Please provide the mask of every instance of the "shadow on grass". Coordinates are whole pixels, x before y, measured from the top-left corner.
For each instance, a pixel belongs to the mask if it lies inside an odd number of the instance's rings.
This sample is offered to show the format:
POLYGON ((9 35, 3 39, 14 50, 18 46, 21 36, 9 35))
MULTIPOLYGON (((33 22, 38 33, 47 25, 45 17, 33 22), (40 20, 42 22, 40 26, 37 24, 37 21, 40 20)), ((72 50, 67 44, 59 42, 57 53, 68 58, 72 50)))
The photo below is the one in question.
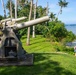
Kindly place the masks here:
POLYGON ((55 61, 51 60, 51 54, 49 53, 37 53, 39 54, 34 54, 35 56, 34 61, 34 65, 32 66, 19 66, 5 67, 0 67, 0 75, 76 75, 76 74, 73 73, 65 69, 60 66, 60 63, 59 63, 55 61))

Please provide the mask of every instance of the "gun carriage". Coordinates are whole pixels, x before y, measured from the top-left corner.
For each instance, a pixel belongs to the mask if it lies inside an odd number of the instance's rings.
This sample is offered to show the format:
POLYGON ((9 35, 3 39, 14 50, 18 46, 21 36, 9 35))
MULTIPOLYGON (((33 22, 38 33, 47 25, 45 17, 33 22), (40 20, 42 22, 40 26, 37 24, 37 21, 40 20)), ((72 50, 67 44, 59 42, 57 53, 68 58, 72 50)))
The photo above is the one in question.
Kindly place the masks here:
POLYGON ((0 21, 0 24, 2 24, 1 28, 0 26, 0 31, 4 34, 0 35, 0 66, 15 65, 33 65, 33 54, 30 54, 25 51, 22 46, 21 42, 18 37, 19 37, 17 31, 17 30, 21 29, 35 25, 39 24, 40 23, 45 22, 49 20, 49 17, 47 16, 33 20, 21 23, 17 24, 15 22, 25 19, 27 17, 24 17, 16 19, 7 19, 0 21), (13 24, 13 25, 10 24, 14 23, 13 24))

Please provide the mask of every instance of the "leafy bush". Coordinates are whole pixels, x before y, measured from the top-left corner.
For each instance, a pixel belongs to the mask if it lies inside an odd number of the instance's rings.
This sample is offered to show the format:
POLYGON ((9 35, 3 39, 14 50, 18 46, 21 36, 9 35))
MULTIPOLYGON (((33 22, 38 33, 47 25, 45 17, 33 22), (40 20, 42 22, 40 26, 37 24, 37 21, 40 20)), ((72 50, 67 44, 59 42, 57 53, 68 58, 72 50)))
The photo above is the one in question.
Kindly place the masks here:
POLYGON ((64 43, 72 41, 76 38, 74 34, 71 32, 67 31, 67 29, 65 27, 64 23, 63 23, 60 21, 54 22, 56 21, 51 21, 53 22, 48 22, 47 26, 44 22, 42 25, 37 25, 36 28, 36 34, 38 34, 42 35, 47 38, 51 41, 54 41, 52 42, 56 41, 60 41, 64 43))
POLYGON ((4 19, 2 18, 4 17, 0 15, 0 20, 4 19))
POLYGON ((65 47, 64 51, 70 54, 74 54, 74 48, 68 47, 69 48, 65 47))
POLYGON ((73 55, 74 53, 74 48, 70 47, 67 47, 60 42, 53 42, 55 43, 54 46, 55 50, 58 52, 65 52, 73 55))
POLYGON ((40 28, 37 28, 37 30, 40 29, 44 37, 48 37, 50 39, 52 38, 53 39, 54 38, 55 41, 59 41, 61 40, 67 36, 67 31, 64 25, 64 23, 62 23, 61 21, 58 21, 58 22, 52 21, 52 22, 49 22, 49 24, 41 27, 39 26, 40 28), (41 29, 40 28, 41 28, 41 29), (53 37, 53 38, 52 38, 53 37))
POLYGON ((66 38, 66 42, 70 42, 74 40, 76 37, 72 32, 73 31, 68 31, 67 37, 66 38))

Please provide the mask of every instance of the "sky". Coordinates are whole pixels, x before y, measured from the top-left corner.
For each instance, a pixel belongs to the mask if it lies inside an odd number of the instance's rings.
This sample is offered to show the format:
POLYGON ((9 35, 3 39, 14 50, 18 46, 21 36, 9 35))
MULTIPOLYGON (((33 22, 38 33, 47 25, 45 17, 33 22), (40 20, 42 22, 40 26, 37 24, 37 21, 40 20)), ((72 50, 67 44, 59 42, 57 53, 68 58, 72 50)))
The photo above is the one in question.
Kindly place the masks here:
MULTIPOLYGON (((76 0, 65 0, 70 3, 68 5, 66 8, 63 8, 62 14, 60 14, 58 18, 60 19, 58 20, 60 20, 66 24, 76 24, 76 0)), ((47 5, 47 1, 49 5, 49 12, 54 12, 52 13, 58 14, 58 13, 60 9, 59 5, 58 7, 58 1, 60 0, 38 0, 38 6, 41 5, 42 7, 46 7, 47 5)), ((1 0, 0 1, 0 15, 3 15, 3 10, 1 2, 1 0)), ((8 0, 4 0, 5 5, 7 1, 8 0)), ((37 0, 34 0, 34 4, 35 2, 37 0)), ((7 12, 8 14, 8 11, 7 12)))

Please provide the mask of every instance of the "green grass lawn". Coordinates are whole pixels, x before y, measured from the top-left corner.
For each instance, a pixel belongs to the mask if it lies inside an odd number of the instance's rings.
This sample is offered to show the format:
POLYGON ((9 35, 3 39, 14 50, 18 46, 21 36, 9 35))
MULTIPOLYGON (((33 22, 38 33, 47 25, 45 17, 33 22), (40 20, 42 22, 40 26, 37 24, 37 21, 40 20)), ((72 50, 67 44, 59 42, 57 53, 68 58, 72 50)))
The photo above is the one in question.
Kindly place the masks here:
POLYGON ((26 46, 26 38, 25 40, 23 36, 22 41, 22 43, 25 50, 30 53, 43 53, 56 52, 55 48, 54 47, 51 43, 52 42, 47 41, 46 39, 41 36, 36 36, 36 38, 31 38, 30 41, 30 46, 26 46))
POLYGON ((46 39, 41 36, 37 36, 34 40, 34 38, 31 38, 31 42, 30 46, 26 46, 25 39, 23 39, 24 37, 22 38, 22 42, 23 46, 26 50, 28 53, 33 53, 34 55, 34 65, 32 66, 14 66, 4 67, 0 67, 0 75, 76 75, 76 57, 73 55, 61 53, 56 53, 55 48, 54 50, 54 45, 53 45, 48 41, 47 43, 46 39))

